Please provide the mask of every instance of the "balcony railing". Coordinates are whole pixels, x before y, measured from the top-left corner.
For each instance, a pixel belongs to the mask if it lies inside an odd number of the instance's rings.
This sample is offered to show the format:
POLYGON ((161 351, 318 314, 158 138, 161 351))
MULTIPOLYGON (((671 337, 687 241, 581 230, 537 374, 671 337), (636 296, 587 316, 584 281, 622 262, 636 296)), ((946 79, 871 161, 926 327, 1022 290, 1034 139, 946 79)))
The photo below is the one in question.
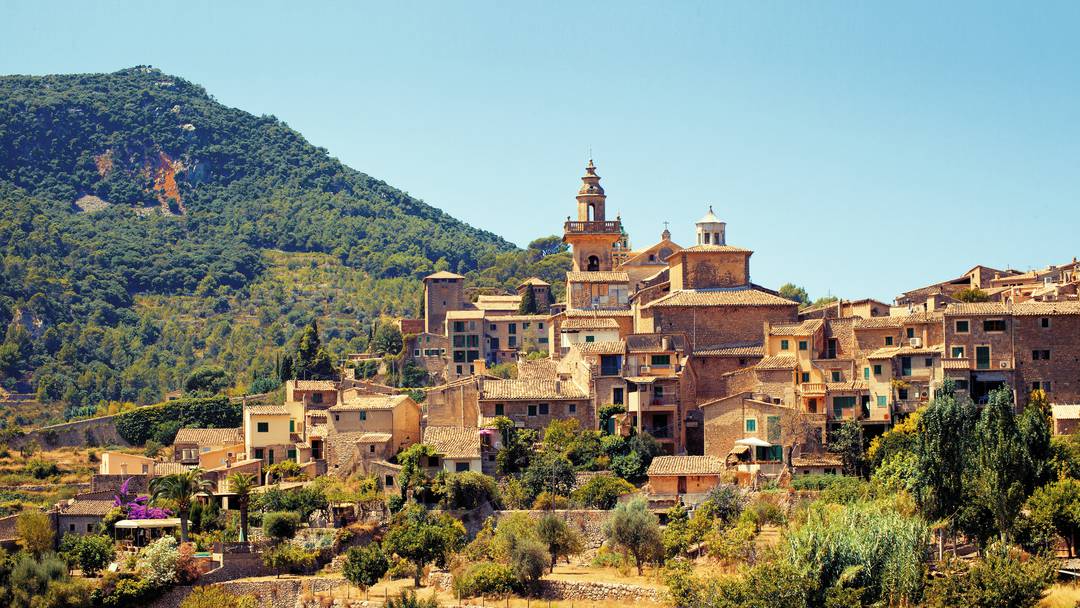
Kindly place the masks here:
POLYGON ((825 383, 801 383, 801 391, 803 395, 824 395, 826 392, 826 387, 825 383))
POLYGON ((617 221, 566 221, 564 227, 565 233, 580 234, 593 234, 616 233, 621 232, 621 222, 617 221))

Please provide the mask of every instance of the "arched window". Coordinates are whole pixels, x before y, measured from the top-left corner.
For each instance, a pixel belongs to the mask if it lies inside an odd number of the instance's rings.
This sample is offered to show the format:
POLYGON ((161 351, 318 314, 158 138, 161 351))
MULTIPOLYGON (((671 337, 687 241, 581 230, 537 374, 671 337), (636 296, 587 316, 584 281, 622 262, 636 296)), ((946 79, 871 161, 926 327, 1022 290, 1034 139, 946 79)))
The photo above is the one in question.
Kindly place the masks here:
POLYGON ((671 249, 667 247, 663 247, 659 252, 659 258, 661 261, 665 261, 669 258, 672 253, 671 249))
POLYGON ((587 264, 587 271, 598 271, 600 263, 598 257, 594 255, 588 257, 587 264))
POLYGON ((588 208, 588 212, 587 217, 588 221, 595 221, 595 206, 593 203, 589 203, 588 208))

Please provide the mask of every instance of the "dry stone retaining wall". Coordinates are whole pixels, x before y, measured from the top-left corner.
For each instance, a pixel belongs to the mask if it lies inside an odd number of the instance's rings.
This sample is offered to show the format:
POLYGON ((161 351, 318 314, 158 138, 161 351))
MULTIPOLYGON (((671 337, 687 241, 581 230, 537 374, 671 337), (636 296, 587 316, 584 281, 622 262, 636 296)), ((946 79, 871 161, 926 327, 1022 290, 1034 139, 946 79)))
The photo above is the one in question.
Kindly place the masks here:
MULTIPOLYGON (((570 528, 581 534, 587 550, 599 549, 606 539, 603 529, 604 524, 611 515, 611 511, 576 509, 574 510, 557 510, 553 511, 556 515, 565 518, 570 528)), ((517 511, 509 510, 494 512, 497 524, 498 519, 514 513, 524 513, 534 518, 538 518, 550 511, 524 510, 517 511)))

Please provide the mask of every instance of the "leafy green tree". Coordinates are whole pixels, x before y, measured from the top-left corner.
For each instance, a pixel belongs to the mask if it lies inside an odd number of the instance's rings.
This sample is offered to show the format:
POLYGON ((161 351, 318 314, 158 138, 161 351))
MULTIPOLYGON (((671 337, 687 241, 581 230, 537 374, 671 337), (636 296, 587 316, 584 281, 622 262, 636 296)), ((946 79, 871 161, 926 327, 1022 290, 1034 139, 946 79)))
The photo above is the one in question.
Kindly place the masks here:
POLYGON ((984 553, 983 559, 967 564, 952 560, 944 565, 943 575, 932 578, 926 589, 924 605, 928 608, 951 608, 955 606, 978 608, 1032 608, 1039 604, 1055 576, 1057 568, 1051 559, 1042 558, 1024 559, 1017 550, 999 543, 993 543, 984 553))
POLYGON ((281 543, 262 553, 262 560, 264 565, 276 573, 277 577, 287 573, 301 574, 313 567, 315 560, 315 554, 293 543, 281 543))
POLYGON ((93 577, 106 568, 115 556, 115 547, 112 539, 101 535, 85 535, 80 537, 79 541, 74 549, 74 556, 77 563, 84 576, 93 577))
POLYGON ((389 598, 386 602, 384 608, 439 608, 439 604, 433 592, 428 598, 419 598, 415 591, 406 589, 401 591, 398 596, 389 598))
POLYGON ((784 298, 797 302, 802 306, 806 306, 810 304, 810 299, 805 289, 790 283, 784 283, 778 290, 779 295, 784 298))
POLYGON ((362 589, 366 589, 374 585, 385 575, 389 568, 389 562, 378 543, 372 542, 361 547, 352 547, 348 550, 342 569, 343 576, 351 583, 362 589))
POLYGON ((294 512, 272 512, 264 514, 262 520, 264 534, 279 543, 292 538, 296 535, 300 522, 300 515, 294 512))
POLYGON ((548 513, 541 516, 536 525, 537 534, 539 538, 546 546, 551 559, 549 572, 552 572, 559 557, 566 557, 580 553, 584 547, 580 534, 571 529, 563 518, 552 513, 548 513))
POLYGON ((681 556, 685 556, 691 543, 689 513, 680 501, 667 511, 667 524, 662 532, 662 541, 664 549, 665 560, 673 559, 681 556))
POLYGON ((502 436, 502 446, 496 454, 498 472, 503 475, 518 473, 525 471, 535 456, 535 445, 537 438, 536 430, 515 427, 513 421, 506 417, 497 417, 494 423, 496 428, 502 436))
POLYGON ((590 478, 583 484, 572 492, 572 498, 577 502, 589 508, 602 509, 613 509, 619 497, 636 491, 635 487, 624 479, 618 477, 606 475, 597 475, 590 478))
POLYGON ((1064 479, 1039 488, 1026 500, 1025 507, 1027 517, 1034 525, 1050 530, 1065 541, 1069 557, 1073 557, 1080 528, 1080 481, 1073 479, 1064 479))
POLYGON ((534 290, 530 287, 525 289, 518 311, 520 314, 527 315, 536 314, 538 311, 538 305, 534 290))
POLYGON ((408 500, 412 491, 411 498, 416 499, 418 495, 424 491, 430 481, 427 476, 426 469, 429 459, 435 455, 434 447, 424 444, 413 444, 400 453, 397 458, 401 467, 398 477, 398 484, 400 488, 402 498, 408 500))
POLYGON ((372 344, 372 352, 378 355, 397 355, 402 352, 403 344, 403 337, 399 329, 392 323, 387 321, 379 324, 375 332, 372 344))
POLYGON ((176 512, 180 522, 180 531, 181 543, 188 543, 188 521, 191 513, 192 503, 199 494, 213 498, 213 485, 211 481, 203 477, 203 469, 195 468, 182 472, 153 478, 150 482, 149 487, 152 503, 163 499, 171 501, 176 507, 176 512))
POLYGON ((971 303, 982 302, 988 302, 990 298, 988 294, 980 289, 976 288, 966 288, 968 289, 961 290, 954 295, 954 298, 961 302, 971 303))
POLYGON ((576 481, 576 475, 572 463, 565 457, 556 453, 550 454, 545 452, 540 456, 532 460, 522 477, 522 483, 532 499, 545 491, 558 496, 568 496, 573 488, 576 481))
POLYGON ((530 592, 535 591, 538 583, 550 558, 547 551, 541 542, 530 538, 518 543, 513 549, 511 555, 511 567, 520 585, 530 590, 530 592))
POLYGON ((1052 420, 1050 404, 1044 391, 1036 390, 1031 393, 1028 403, 1018 421, 1018 430, 1022 443, 1026 447, 1028 472, 1025 476, 1025 494, 1030 495, 1036 488, 1046 484, 1054 479, 1054 453, 1051 445, 1052 431, 1052 420))
POLYGON ((1013 524, 1026 497, 1025 486, 1026 477, 1030 472, 1030 458, 1016 422, 1011 392, 1006 386, 991 392, 975 428, 976 446, 973 479, 976 495, 991 514, 1002 541, 1011 533, 1013 524))
POLYGON ((206 365, 194 369, 186 378, 184 382, 184 391, 193 396, 202 397, 214 395, 229 386, 230 379, 226 371, 221 366, 213 365, 206 365))
POLYGON ((847 420, 830 433, 828 440, 828 451, 839 454, 842 460, 844 473, 848 475, 864 476, 866 468, 865 443, 861 424, 855 420, 847 420))
POLYGON ((21 511, 16 519, 15 529, 16 539, 20 547, 34 557, 38 557, 52 550, 55 538, 55 534, 52 524, 48 515, 35 509, 21 511))
POLYGON ((639 498, 618 505, 606 523, 604 529, 609 540, 617 546, 621 547, 633 556, 639 577, 643 573, 643 565, 660 557, 663 545, 657 517, 648 510, 645 499, 639 498))
POLYGON ((419 588, 424 568, 429 563, 443 564, 449 554, 460 549, 464 545, 465 531, 462 523, 446 514, 433 515, 421 505, 411 504, 395 515, 383 541, 385 550, 413 563, 415 567, 414 584, 419 588))

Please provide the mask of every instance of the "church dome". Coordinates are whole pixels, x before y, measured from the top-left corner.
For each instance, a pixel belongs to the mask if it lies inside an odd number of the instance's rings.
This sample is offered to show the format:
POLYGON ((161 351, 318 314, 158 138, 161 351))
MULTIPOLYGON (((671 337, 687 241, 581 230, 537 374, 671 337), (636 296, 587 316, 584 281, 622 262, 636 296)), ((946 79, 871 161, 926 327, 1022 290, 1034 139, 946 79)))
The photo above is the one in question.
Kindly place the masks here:
POLYGON ((709 206, 707 213, 699 220, 695 223, 699 224, 718 223, 722 223, 720 219, 715 215, 713 211, 712 206, 709 206))

